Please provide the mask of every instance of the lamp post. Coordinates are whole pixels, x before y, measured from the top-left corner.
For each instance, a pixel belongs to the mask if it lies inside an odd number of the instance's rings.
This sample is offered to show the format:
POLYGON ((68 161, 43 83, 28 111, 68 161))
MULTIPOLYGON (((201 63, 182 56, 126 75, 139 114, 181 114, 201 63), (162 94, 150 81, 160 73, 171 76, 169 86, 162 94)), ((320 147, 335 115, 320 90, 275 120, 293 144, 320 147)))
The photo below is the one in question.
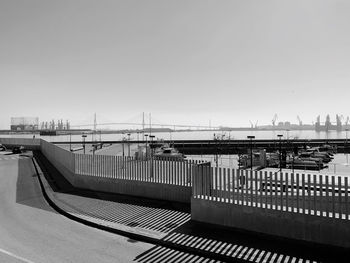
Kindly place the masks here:
POLYGON ((85 155, 85 138, 88 136, 85 134, 82 135, 83 143, 83 152, 85 155))
POLYGON ((70 151, 72 151, 71 142, 71 132, 70 135, 70 151))
POLYGON ((278 134, 277 137, 279 137, 279 142, 280 140, 279 147, 279 160, 280 172, 282 172, 282 159, 281 144, 281 140, 283 136, 282 134, 278 134))
POLYGON ((150 147, 152 157, 153 155, 153 148, 152 150, 153 143, 153 139, 156 137, 153 135, 148 136, 150 137, 150 147))
POLYGON ((141 132, 137 131, 137 138, 138 144, 137 142, 138 145, 137 145, 139 149, 139 134, 141 132))
POLYGON ((128 157, 130 157, 130 133, 127 134, 128 138, 128 157))
POLYGON ((124 133, 122 133, 122 156, 124 161, 125 153, 124 148, 124 144, 125 140, 124 133))
POLYGON ((348 151, 347 152, 348 144, 348 133, 349 129, 347 128, 345 129, 346 133, 346 139, 345 150, 346 154, 348 151))
POLYGON ((247 136, 248 139, 250 139, 250 152, 251 166, 251 172, 253 169, 253 152, 252 154, 253 147, 252 140, 256 137, 254 136, 247 136))
POLYGON ((148 140, 148 134, 144 134, 144 135, 146 138, 146 158, 147 156, 147 152, 148 142, 147 138, 148 140))
POLYGON ((345 129, 346 133, 346 144, 345 149, 347 162, 348 165, 348 133, 349 129, 347 128, 345 129))

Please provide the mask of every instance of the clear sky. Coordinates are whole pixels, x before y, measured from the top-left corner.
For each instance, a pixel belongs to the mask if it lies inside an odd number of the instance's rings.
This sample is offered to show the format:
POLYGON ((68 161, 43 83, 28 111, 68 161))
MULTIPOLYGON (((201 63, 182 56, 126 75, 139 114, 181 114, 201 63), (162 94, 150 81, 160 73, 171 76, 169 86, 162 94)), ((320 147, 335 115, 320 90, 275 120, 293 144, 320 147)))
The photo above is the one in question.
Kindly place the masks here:
POLYGON ((317 115, 336 114, 350 115, 350 1, 329 0, 253 1, 247 0, 235 1, 175 0, 171 1, 131 0, 61 0, 57 1, 43 0, 0 0, 0 87, 1 91, 0 128, 9 128, 10 117, 25 116, 36 116, 43 120, 55 118, 70 119, 73 124, 92 123, 94 111, 104 121, 124 121, 143 112, 151 112, 155 119, 168 123, 207 124, 211 120, 212 125, 249 126, 249 121, 269 124, 276 112, 281 120, 289 120, 296 123, 298 114, 305 123, 315 121, 317 115))

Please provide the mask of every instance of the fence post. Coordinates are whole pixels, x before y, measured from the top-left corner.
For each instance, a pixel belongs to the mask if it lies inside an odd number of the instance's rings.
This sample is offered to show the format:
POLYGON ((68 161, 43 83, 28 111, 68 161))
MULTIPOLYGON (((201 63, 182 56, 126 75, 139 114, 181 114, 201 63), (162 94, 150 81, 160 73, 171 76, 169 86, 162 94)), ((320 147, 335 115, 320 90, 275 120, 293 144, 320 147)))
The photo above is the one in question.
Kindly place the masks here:
POLYGON ((231 203, 231 183, 230 170, 232 169, 228 168, 227 171, 227 175, 228 183, 227 181, 228 187, 228 203, 231 203))
POLYGON ((255 207, 258 207, 258 171, 254 171, 254 192, 255 198, 254 196, 255 203, 255 207))
POLYGON ((345 208, 346 218, 344 219, 348 220, 349 218, 349 205, 348 201, 349 203, 348 196, 348 177, 343 178, 345 179, 345 208))
POLYGON ((342 196, 341 181, 341 177, 339 176, 337 177, 338 181, 338 198, 339 204, 338 209, 339 215, 339 219, 342 219, 342 196))
POLYGON ((331 189, 332 191, 332 218, 335 218, 335 176, 332 176, 332 181, 331 179, 332 185, 331 189))
POLYGON ((232 179, 232 203, 235 204, 236 197, 235 184, 235 180, 236 182, 235 177, 235 169, 231 169, 232 179))
POLYGON ((329 201, 329 179, 328 175, 325 176, 326 192, 326 211, 327 217, 330 217, 329 201))
POLYGON ((307 189, 308 189, 307 193, 308 191, 308 213, 310 216, 311 212, 311 192, 312 194, 311 189, 311 175, 309 174, 307 174, 308 182, 307 189))
POLYGON ((316 175, 315 173, 313 176, 313 198, 314 196, 313 201, 314 205, 313 206, 314 213, 312 214, 317 215, 318 215, 317 208, 317 198, 316 200, 317 195, 317 191, 316 187, 317 189, 316 178, 317 180, 316 175))

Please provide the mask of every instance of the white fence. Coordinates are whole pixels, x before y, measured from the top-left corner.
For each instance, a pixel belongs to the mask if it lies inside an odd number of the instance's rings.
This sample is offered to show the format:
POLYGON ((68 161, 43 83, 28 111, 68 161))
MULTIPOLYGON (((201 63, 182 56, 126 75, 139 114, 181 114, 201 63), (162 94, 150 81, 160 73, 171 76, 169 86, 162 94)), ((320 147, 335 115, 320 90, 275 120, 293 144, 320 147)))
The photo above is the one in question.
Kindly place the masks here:
POLYGON ((193 161, 166 159, 159 160, 157 159, 147 159, 139 160, 134 158, 128 157, 97 155, 92 155, 76 154, 61 148, 51 143, 41 140, 41 151, 45 156, 65 177, 71 184, 77 187, 100 191, 140 196, 145 197, 169 200, 169 201, 190 202, 192 191, 192 184, 191 180, 194 166, 197 162, 193 161))
POLYGON ((350 220, 349 189, 349 181, 347 176, 339 176, 316 174, 267 172, 209 167, 202 166, 198 168, 194 181, 193 188, 193 197, 201 199, 253 207, 296 213, 346 220, 350 220))

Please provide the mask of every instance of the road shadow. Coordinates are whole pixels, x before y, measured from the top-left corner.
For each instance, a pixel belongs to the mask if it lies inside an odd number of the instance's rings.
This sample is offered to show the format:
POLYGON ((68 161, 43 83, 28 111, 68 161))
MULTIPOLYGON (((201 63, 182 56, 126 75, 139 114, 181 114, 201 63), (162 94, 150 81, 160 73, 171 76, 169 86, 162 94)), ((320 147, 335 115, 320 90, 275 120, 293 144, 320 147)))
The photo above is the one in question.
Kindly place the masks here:
MULTIPOLYGON (((342 249, 318 246, 310 243, 304 243, 291 240, 281 239, 265 235, 214 225, 201 223, 193 221, 189 221, 176 229, 161 240, 173 245, 180 251, 186 251, 205 258, 209 258, 225 262, 276 262, 283 263, 306 262, 348 262, 350 252, 342 249)), ((146 261, 151 258, 162 257, 170 253, 168 250, 162 250, 157 247, 153 248, 143 253, 133 260, 137 262, 168 262, 166 261, 146 261)))
POLYGON ((31 157, 19 156, 18 163, 18 172, 16 184, 16 203, 56 213, 46 202, 42 194, 36 171, 33 165, 31 157))
POLYGON ((213 263, 224 262, 222 261, 213 259, 209 259, 205 257, 198 255, 193 254, 184 252, 179 250, 172 249, 160 246, 156 246, 141 254, 134 259, 134 262, 146 263, 153 262, 162 263, 166 263, 170 262, 175 263, 204 262, 202 263, 207 262, 213 263))

